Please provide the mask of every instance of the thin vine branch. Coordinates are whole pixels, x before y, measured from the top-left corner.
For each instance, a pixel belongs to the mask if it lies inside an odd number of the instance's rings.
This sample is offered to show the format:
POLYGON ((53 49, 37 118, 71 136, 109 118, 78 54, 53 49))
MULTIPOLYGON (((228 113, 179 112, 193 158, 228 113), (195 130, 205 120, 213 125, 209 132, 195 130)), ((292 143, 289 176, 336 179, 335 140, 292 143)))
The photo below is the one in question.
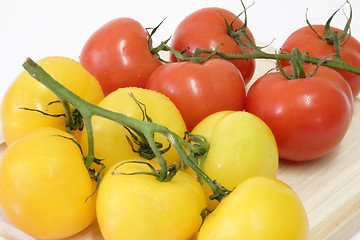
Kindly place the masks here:
MULTIPOLYGON (((260 59, 269 59, 279 61, 290 61, 292 57, 292 53, 284 53, 278 54, 277 52, 271 53, 263 51, 264 47, 258 47, 246 32, 247 25, 246 8, 243 3, 244 11, 240 14, 245 13, 245 22, 242 28, 234 30, 232 24, 225 21, 229 35, 238 43, 241 48, 246 47, 252 50, 252 52, 247 51, 242 54, 230 54, 218 51, 220 44, 216 50, 200 49, 195 49, 196 55, 192 56, 185 54, 185 51, 180 51, 175 49, 168 45, 169 39, 159 45, 156 49, 156 53, 163 51, 168 51, 175 55, 175 56, 179 62, 185 61, 201 63, 211 58, 221 58, 227 60, 237 60, 260 59), (201 57, 205 55, 208 57, 201 57)), ((334 58, 325 60, 307 55, 305 55, 303 61, 309 63, 325 66, 336 69, 343 70, 360 75, 360 68, 354 66, 344 61, 341 57, 340 46, 344 45, 351 35, 352 34, 348 34, 348 39, 344 39, 349 31, 352 18, 352 8, 349 2, 347 0, 344 5, 349 3, 350 9, 350 16, 342 33, 340 34, 336 31, 330 32, 330 24, 333 17, 343 6, 340 8, 330 17, 325 26, 326 36, 322 37, 314 30, 319 37, 330 44, 334 44, 334 58)), ((313 29, 308 19, 306 18, 309 27, 313 29)), ((234 20, 240 16, 238 15, 234 20)), ((166 62, 165 60, 161 59, 162 61, 166 62)))
POLYGON ((41 83, 50 90, 62 101, 66 101, 75 107, 81 114, 85 123, 88 137, 88 154, 86 157, 85 166, 89 169, 91 165, 96 159, 94 153, 92 122, 91 123, 92 116, 99 116, 111 120, 129 128, 138 133, 143 134, 149 144, 155 155, 158 159, 160 167, 159 181, 168 181, 174 174, 168 171, 168 167, 165 160, 159 150, 153 137, 155 133, 159 133, 165 136, 174 147, 176 149, 182 160, 184 165, 191 167, 205 183, 207 183, 214 193, 219 201, 230 193, 208 177, 197 165, 197 160, 193 154, 187 154, 184 149, 190 149, 188 142, 184 147, 184 139, 179 136, 164 126, 151 122, 144 121, 129 117, 123 114, 108 110, 88 102, 81 98, 59 83, 35 62, 29 58, 28 58, 23 66, 30 75, 41 83))
MULTIPOLYGON (((216 51, 215 55, 219 57, 227 60, 242 59, 267 59, 285 61, 291 61, 291 54, 286 54, 268 53, 258 49, 255 52, 246 54, 229 54, 221 52, 216 51)), ((360 69, 352 65, 347 63, 336 58, 328 60, 323 61, 323 59, 321 59, 309 56, 304 56, 304 62, 316 64, 322 61, 321 65, 337 69, 343 70, 360 75, 360 69)), ((207 54, 213 53, 215 51, 209 50, 201 49, 200 52, 207 54)))

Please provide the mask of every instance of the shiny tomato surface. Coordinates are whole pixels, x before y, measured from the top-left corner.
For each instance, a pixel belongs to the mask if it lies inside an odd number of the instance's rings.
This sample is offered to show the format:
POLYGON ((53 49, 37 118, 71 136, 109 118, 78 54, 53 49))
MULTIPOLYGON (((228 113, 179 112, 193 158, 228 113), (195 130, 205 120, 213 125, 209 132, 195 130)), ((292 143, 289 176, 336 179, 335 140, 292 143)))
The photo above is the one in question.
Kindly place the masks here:
MULTIPOLYGON (((219 47, 218 51, 231 54, 243 54, 244 52, 249 53, 254 51, 244 45, 244 51, 241 46, 237 43, 229 33, 226 23, 230 24, 232 21, 234 30, 241 28, 244 24, 235 14, 225 9, 213 7, 209 8, 204 8, 196 11, 184 18, 180 24, 177 27, 172 38, 171 46, 180 51, 187 49, 186 53, 193 55, 197 48, 209 50, 214 50, 219 47)), ((254 73, 255 66, 255 62, 252 58, 247 60, 230 60, 240 71, 243 76, 245 83, 249 82, 254 73)), ((255 41, 249 28, 246 28, 246 32, 252 41, 255 41)), ((170 56, 172 61, 177 61, 174 55, 170 56)), ((246 42, 245 36, 240 38, 246 42)))
POLYGON ((228 110, 239 111, 244 109, 245 103, 245 85, 242 77, 239 71, 234 65, 223 59, 212 59, 202 64, 187 62, 172 63, 164 65, 154 71, 148 80, 146 87, 147 88, 160 92, 169 97, 177 107, 182 115, 187 126, 190 131, 202 120, 209 115, 219 111, 228 110))
MULTIPOLYGON (((335 148, 341 141, 346 133, 352 118, 353 108, 352 94, 349 86, 341 75, 334 70, 326 67, 320 67, 315 75, 311 77, 295 79, 288 79, 279 72, 275 72, 267 74, 257 80, 250 88, 248 92, 245 110, 261 118, 271 129, 276 139, 279 150, 280 158, 296 161, 314 160, 325 155, 335 148)), ((315 69, 315 65, 304 65, 305 72, 310 73, 315 69)), ((284 68, 286 71, 291 72, 290 66, 284 68)))
POLYGON ((142 25, 134 19, 128 18, 117 18, 100 27, 86 42, 81 52, 80 58, 80 62, 100 83, 103 89, 105 96, 121 87, 127 87, 131 86, 138 87, 144 87, 146 80, 153 70, 160 66, 161 62, 149 51, 149 35, 142 25))

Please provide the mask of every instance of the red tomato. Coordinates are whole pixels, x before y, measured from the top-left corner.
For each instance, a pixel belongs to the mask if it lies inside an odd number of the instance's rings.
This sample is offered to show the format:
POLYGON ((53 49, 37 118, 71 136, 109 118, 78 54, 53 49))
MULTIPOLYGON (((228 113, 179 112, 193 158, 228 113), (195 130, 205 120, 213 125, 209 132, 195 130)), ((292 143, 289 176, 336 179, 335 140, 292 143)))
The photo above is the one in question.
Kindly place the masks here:
MULTIPOLYGON (((231 54, 243 54, 244 52, 239 45, 229 34, 225 23, 225 19, 229 24, 238 16, 224 9, 212 7, 214 8, 207 8, 201 9, 187 16, 177 27, 173 36, 171 46, 177 50, 181 51, 188 47, 190 49, 186 53, 192 55, 197 48, 210 50, 214 50, 221 44, 222 44, 218 51, 231 54)), ((230 60, 239 69, 243 76, 245 83, 248 83, 254 74, 255 62, 252 58, 248 60, 230 60)), ((233 25, 234 30, 239 29, 243 26, 243 22, 238 17, 233 25)), ((254 42, 253 35, 247 27, 246 32, 254 42)), ((253 52, 252 49, 245 47, 247 53, 253 52)), ((175 62, 177 59, 172 54, 171 61, 175 62)), ((242 40, 246 41, 244 37, 242 40)))
POLYGON ((161 66, 152 73, 147 82, 146 87, 164 94, 169 97, 179 110, 183 117, 189 131, 191 131, 195 125, 210 114, 223 110, 243 110, 245 105, 245 85, 241 74, 235 66, 227 61, 222 59, 211 59, 202 64, 187 62, 172 63, 161 66))
MULTIPOLYGON (((267 74, 257 80, 250 88, 248 92, 245 110, 261 118, 270 128, 273 132, 278 145, 279 153, 280 158, 295 161, 303 161, 316 159, 323 156, 328 153, 338 145, 346 133, 352 117, 353 105, 351 90, 349 86, 341 75, 333 69, 325 67, 320 67, 315 75, 311 77, 290 80, 286 78, 279 72, 275 72, 267 74)), ((315 67, 314 65, 305 65, 304 68, 307 74, 311 73, 315 67)), ((287 72, 291 72, 290 65, 284 68, 287 72)))
MULTIPOLYGON (((335 49, 333 44, 325 42, 314 33, 309 26, 301 28, 290 35, 288 39, 284 43, 282 47, 281 46, 282 51, 291 53, 293 48, 298 48, 302 52, 307 52, 310 56, 319 58, 323 58, 333 53, 335 53, 335 49)), ((344 44, 340 46, 340 54, 342 59, 346 62, 356 67, 360 68, 360 42, 355 39, 354 37, 350 37, 348 41, 344 44)), ((342 70, 337 70, 348 82, 352 90, 354 97, 358 95, 360 91, 360 75, 359 75, 342 70)), ((324 25, 313 25, 313 27, 317 33, 321 36, 325 36, 325 29, 324 25)), ((343 31, 337 28, 331 27, 331 32, 337 31, 340 35, 343 31)), ((283 66, 290 64, 287 62, 280 62, 283 66)), ((333 58, 335 56, 331 56, 329 59, 333 58)), ((347 35, 344 40, 348 39, 347 35)))
POLYGON ((80 57, 80 62, 100 83, 103 89, 105 95, 121 87, 127 87, 131 86, 140 87, 144 87, 146 80, 154 69, 160 66, 161 62, 150 52, 148 43, 149 35, 139 22, 129 18, 118 18, 109 22, 96 31, 87 41, 82 50, 80 57))

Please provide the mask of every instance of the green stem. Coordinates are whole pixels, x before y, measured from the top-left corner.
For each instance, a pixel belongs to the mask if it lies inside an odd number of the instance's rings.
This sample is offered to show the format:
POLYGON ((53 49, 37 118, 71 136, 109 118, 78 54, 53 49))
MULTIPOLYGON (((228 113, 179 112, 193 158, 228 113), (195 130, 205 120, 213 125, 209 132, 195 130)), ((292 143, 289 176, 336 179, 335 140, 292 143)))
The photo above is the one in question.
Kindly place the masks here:
POLYGON ((293 78, 295 79, 302 78, 306 78, 306 74, 303 65, 304 67, 304 58, 306 55, 301 53, 298 48, 294 48, 291 54, 292 56, 290 62, 293 69, 294 74, 293 78))
MULTIPOLYGON (((158 132, 162 133, 165 131, 169 131, 166 129, 162 129, 162 125, 158 130, 153 129, 153 131, 150 127, 148 128, 143 128, 143 133, 146 138, 149 145, 153 151, 156 157, 157 158, 161 169, 159 178, 161 182, 162 181, 165 181, 167 178, 167 166, 166 161, 158 150, 156 146, 156 144, 153 138, 153 136, 154 132, 158 132)), ((153 125, 156 127, 158 126, 153 125)))
POLYGON ((216 200, 220 201, 228 194, 221 188, 206 174, 200 169, 197 163, 196 164, 197 159, 191 159, 191 155, 186 154, 186 153, 182 146, 181 141, 184 140, 180 138, 174 133, 169 132, 171 133, 168 133, 168 138, 173 145, 176 149, 179 155, 183 161, 185 165, 186 165, 193 169, 196 173, 199 178, 204 182, 209 185, 214 194, 221 196, 216 200))
POLYGON ((88 170, 89 170, 91 166, 95 159, 94 146, 93 130, 92 125, 92 114, 88 114, 84 112, 81 112, 82 115, 84 120, 86 123, 86 128, 88 144, 88 153, 85 161, 85 165, 88 170))
MULTIPOLYGON (((254 51, 250 53, 245 52, 242 54, 228 54, 215 50, 195 49, 196 56, 189 56, 167 45, 168 40, 160 45, 156 50, 157 53, 162 50, 166 51, 170 51, 177 57, 178 61, 188 61, 201 63, 207 60, 207 58, 202 58, 200 54, 209 54, 213 56, 216 55, 221 58, 228 60, 233 60, 264 59, 270 59, 278 61, 284 60, 287 61, 291 60, 291 54, 289 53, 280 54, 263 52, 262 47, 258 47, 246 32, 247 25, 246 8, 241 0, 244 8, 245 18, 245 22, 243 27, 233 31, 233 22, 229 24, 225 19, 225 21, 229 35, 238 43, 241 48, 247 47, 254 51)), ((352 17, 352 9, 350 4, 347 0, 346 2, 350 7, 350 16, 344 30, 340 35, 335 31, 331 33, 330 28, 330 22, 334 16, 341 8, 338 9, 330 18, 327 22, 325 27, 326 35, 325 37, 320 36, 313 28, 306 16, 306 20, 309 26, 319 37, 325 41, 335 45, 335 57, 332 59, 326 60, 313 57, 306 55, 304 57, 304 62, 311 63, 318 65, 320 64, 324 66, 347 71, 355 74, 360 75, 360 68, 354 66, 345 62, 341 58, 340 50, 339 46, 345 44, 347 40, 342 43, 341 44, 350 28, 352 17)), ((234 20, 238 18, 238 15, 234 20)))
POLYGON ((334 44, 335 54, 335 58, 339 59, 337 60, 342 60, 340 52, 340 41, 338 36, 338 32, 336 31, 335 30, 332 34, 332 39, 334 39, 334 44))
POLYGON ((73 126, 74 124, 74 120, 72 114, 71 108, 69 102, 65 100, 61 99, 59 99, 63 107, 65 112, 66 122, 66 126, 73 126))
MULTIPOLYGON (((69 103, 70 103, 77 109, 78 109, 84 118, 84 119, 88 133, 89 147, 90 154, 93 155, 94 151, 93 146, 93 138, 91 122, 91 118, 94 114, 114 121, 120 124, 142 132, 146 132, 149 134, 155 130, 151 129, 159 130, 159 127, 155 127, 154 128, 155 124, 151 124, 153 128, 147 127, 148 123, 140 120, 131 118, 125 115, 114 112, 100 107, 90 103, 84 100, 66 88, 54 79, 34 62, 29 58, 23 65, 26 70, 36 79, 40 82, 50 90, 60 99, 64 99, 69 103)), ((88 162, 87 167, 92 163, 88 162)), ((166 131, 165 129, 161 129, 162 131, 166 131)))
MULTIPOLYGON (((204 62, 204 58, 199 55, 204 54, 211 54, 227 60, 233 60, 262 59, 266 59, 282 61, 291 61, 291 53, 280 54, 274 53, 269 53, 262 51, 260 47, 256 46, 246 34, 244 34, 244 38, 245 36, 249 42, 244 43, 249 47, 255 51, 251 53, 235 54, 229 54, 221 52, 215 50, 197 49, 198 56, 194 58, 193 56, 186 56, 181 52, 167 45, 166 44, 162 46, 161 50, 165 51, 169 51, 173 53, 177 57, 178 61, 204 62)), ((339 49, 336 49, 336 57, 332 59, 326 60, 321 59, 305 55, 303 61, 309 63, 317 64, 321 63, 321 65, 336 69, 343 70, 356 74, 360 75, 360 68, 354 66, 345 62, 339 57, 340 53, 339 49)), ((160 51, 160 49, 157 50, 160 51)))
MULTIPOLYGON (((242 54, 228 54, 220 52, 216 52, 215 55, 216 55, 227 60, 242 59, 270 59, 275 60, 277 59, 281 61, 281 60, 288 61, 291 59, 291 54, 275 54, 268 53, 261 51, 255 51, 254 53, 242 54)), ((360 75, 360 68, 358 68, 343 61, 339 61, 339 60, 335 58, 333 59, 324 61, 321 65, 337 69, 343 70, 360 75)), ((304 62, 316 64, 318 64, 318 63, 323 60, 318 58, 307 56, 304 57, 304 62)), ((202 53, 213 53, 213 51, 209 50, 201 50, 202 53)))
POLYGON ((94 154, 93 133, 91 118, 95 115, 111 120, 129 128, 137 132, 142 133, 145 137, 158 160, 161 168, 160 175, 160 181, 166 181, 167 177, 167 165, 165 160, 159 151, 153 138, 154 133, 159 133, 167 137, 179 154, 185 165, 186 165, 192 168, 204 182, 208 183, 212 190, 221 197, 217 198, 220 200, 228 194, 213 182, 197 165, 194 159, 191 159, 192 155, 185 152, 182 143, 183 139, 165 127, 152 122, 143 121, 129 117, 123 114, 111 111, 90 103, 84 100, 66 88, 54 79, 45 71, 42 68, 29 58, 23 65, 23 66, 30 74, 33 77, 49 89, 60 99, 72 104, 80 112, 84 119, 88 135, 88 148, 89 153, 86 160, 85 165, 89 169, 95 158, 94 154))

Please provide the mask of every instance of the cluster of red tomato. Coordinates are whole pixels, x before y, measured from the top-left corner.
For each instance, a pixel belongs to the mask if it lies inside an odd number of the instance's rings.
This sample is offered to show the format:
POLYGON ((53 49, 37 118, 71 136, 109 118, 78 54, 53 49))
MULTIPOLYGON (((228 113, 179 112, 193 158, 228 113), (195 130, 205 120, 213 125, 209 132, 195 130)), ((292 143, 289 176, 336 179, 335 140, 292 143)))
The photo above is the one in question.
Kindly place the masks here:
MULTIPOLYGON (((299 79, 288 79, 280 72, 269 73, 260 78, 246 91, 246 86, 254 74, 255 64, 254 59, 238 60, 211 59, 202 63, 178 61, 174 54, 170 56, 171 63, 162 64, 149 44, 149 34, 136 20, 121 17, 104 25, 89 38, 80 54, 80 63, 66 58, 52 57, 43 59, 37 62, 58 81, 85 100, 101 107, 139 119, 144 117, 143 109, 129 96, 130 92, 144 105, 153 122, 165 126, 180 136, 187 130, 208 140, 211 145, 202 167, 203 171, 226 188, 235 190, 219 204, 209 199, 212 194, 207 185, 202 186, 189 168, 178 172, 170 182, 160 182, 152 175, 131 173, 148 172, 149 168, 133 149, 129 142, 129 132, 119 124, 98 116, 92 118, 95 156, 105 164, 104 177, 95 196, 96 183, 90 179, 83 163, 83 155, 87 154, 89 133, 76 131, 74 138, 65 132, 65 121, 61 104, 55 102, 56 96, 24 71, 8 90, 3 100, 1 117, 4 136, 9 146, 3 156, 0 167, 0 202, 6 213, 18 228, 35 237, 56 239, 70 236, 82 230, 97 218, 102 235, 107 239, 189 239, 200 230, 197 239, 307 239, 309 227, 304 207, 294 191, 276 179, 279 157, 295 161, 312 160, 324 155, 336 146, 346 133, 353 112, 353 99, 360 91, 360 76, 320 66, 315 75, 299 79), (203 225, 200 213, 206 207, 216 210, 206 217, 203 225), (119 164, 127 160, 137 160, 137 163, 119 164)), ((193 13, 183 20, 175 31, 170 48, 191 56, 199 48, 234 54, 253 53, 253 49, 234 40, 235 29, 243 28, 243 22, 229 11, 217 8, 206 8, 193 13)), ((283 52, 289 52, 296 47, 314 57, 322 58, 334 52, 333 46, 320 40, 317 35, 305 28, 295 32, 284 45, 283 52), (312 40, 312 45, 300 46, 304 38, 307 33, 312 40), (320 53, 313 52, 322 49, 320 53)), ((342 60, 360 67, 360 43, 351 37, 340 48, 342 60)), ((174 148, 163 154, 169 165, 181 160, 174 148)), ((155 134, 154 139, 165 146, 168 142, 165 136, 155 134)), ((304 70, 307 75, 316 68, 312 65, 305 65, 304 70)), ((251 32, 246 28, 247 35, 254 42, 251 32)), ((284 67, 285 72, 292 73, 290 67, 284 67)), ((153 159, 151 165, 159 167, 153 159)))
MULTIPOLYGON (((79 62, 98 79, 106 95, 120 87, 135 86, 151 89, 163 93, 173 101, 183 116, 189 132, 205 117, 220 110, 249 111, 264 120, 274 133, 277 141, 281 158, 297 161, 313 160, 326 154, 339 144, 346 132, 352 116, 353 97, 360 93, 360 76, 343 70, 336 71, 322 66, 313 77, 288 81, 280 72, 267 74, 251 88, 246 97, 245 86, 253 76, 255 65, 254 59, 238 60, 225 61, 221 59, 207 61, 202 65, 191 62, 179 62, 173 53, 170 57, 172 64, 163 64, 150 52, 148 44, 148 35, 142 26, 134 20, 121 18, 110 22, 97 31, 88 41, 82 51, 79 62)), ((237 15, 223 9, 207 8, 198 11, 185 18, 177 28, 172 38, 171 46, 175 49, 193 55, 197 48, 213 50, 233 54, 252 53, 252 49, 247 46, 240 47, 230 34, 231 29, 226 27, 225 22, 231 23, 237 15)), ((306 52, 311 56, 322 59, 336 52, 334 45, 319 37, 313 30, 325 38, 325 26, 316 25, 312 28, 305 27, 293 33, 281 48, 283 52, 291 52, 293 48, 297 48, 302 52, 306 52)), ((341 59, 360 68, 360 43, 352 37, 344 34, 340 47, 341 59)), ((238 17, 233 23, 233 29, 240 29, 244 25, 238 17)), ((305 66, 306 74, 310 74, 315 67, 305 66)), ((342 33, 341 29, 329 28, 330 33, 337 32, 342 33)), ((246 27, 247 35, 254 41, 251 31, 246 27)), ((281 61, 282 65, 289 65, 289 62, 281 61)), ((286 71, 291 71, 289 66, 286 71)), ((243 41, 248 41, 243 37, 243 41)))

